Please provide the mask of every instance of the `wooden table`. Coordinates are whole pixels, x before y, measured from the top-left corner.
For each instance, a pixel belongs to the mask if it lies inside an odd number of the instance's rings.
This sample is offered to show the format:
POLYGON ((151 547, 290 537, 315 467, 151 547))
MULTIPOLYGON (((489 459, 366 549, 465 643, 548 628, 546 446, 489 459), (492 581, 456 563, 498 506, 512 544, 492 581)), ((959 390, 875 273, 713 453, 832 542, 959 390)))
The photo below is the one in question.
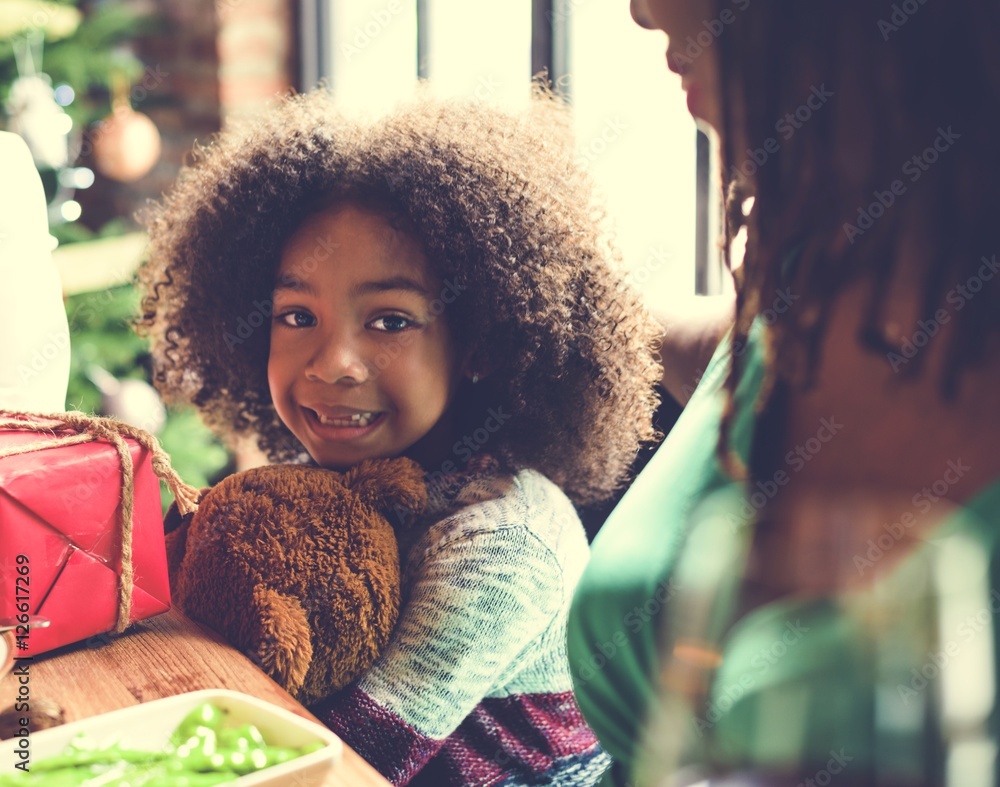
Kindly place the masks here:
MULTIPOLYGON (((52 700, 62 707, 67 722, 161 698, 196 690, 224 688, 244 692, 284 708, 313 721, 319 721, 246 657, 210 630, 187 618, 174 609, 167 613, 137 624, 124 635, 117 637, 105 635, 37 657, 30 665, 30 687, 32 700, 52 700)), ((355 752, 345 746, 343 759, 324 784, 333 787, 386 787, 389 783, 355 752)), ((0 680, 0 698, 14 698, 17 690, 14 675, 9 675, 0 680)))

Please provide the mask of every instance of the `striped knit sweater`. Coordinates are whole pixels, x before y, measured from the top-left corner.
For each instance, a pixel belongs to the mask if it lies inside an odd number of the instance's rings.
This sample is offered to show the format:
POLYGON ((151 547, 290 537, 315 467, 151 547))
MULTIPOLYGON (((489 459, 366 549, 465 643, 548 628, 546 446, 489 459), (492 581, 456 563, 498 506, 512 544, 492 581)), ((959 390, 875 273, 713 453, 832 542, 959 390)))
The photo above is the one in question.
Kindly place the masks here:
POLYGON ((463 471, 429 481, 429 505, 410 545, 400 544, 404 562, 402 614, 387 649, 360 680, 312 709, 323 721, 394 784, 434 787, 492 785, 594 785, 610 762, 581 715, 573 696, 566 652, 565 621, 574 590, 590 554, 584 531, 570 501, 552 482, 532 470, 503 476, 489 457, 478 457, 463 471))

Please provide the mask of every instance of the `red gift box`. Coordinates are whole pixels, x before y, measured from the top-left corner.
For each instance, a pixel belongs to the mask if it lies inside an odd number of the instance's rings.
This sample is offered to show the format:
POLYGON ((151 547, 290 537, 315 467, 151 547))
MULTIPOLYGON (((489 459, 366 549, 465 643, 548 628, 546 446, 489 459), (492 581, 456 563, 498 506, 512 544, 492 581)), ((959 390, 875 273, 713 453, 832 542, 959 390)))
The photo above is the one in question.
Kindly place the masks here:
POLYGON ((20 656, 31 656, 108 631, 122 631, 131 623, 169 610, 170 602, 158 476, 166 476, 179 500, 191 501, 197 492, 180 484, 154 437, 120 422, 73 413, 48 416, 0 413, 0 618, 13 618, 25 612, 50 619, 49 628, 31 627, 22 640, 28 647, 17 650, 20 656))

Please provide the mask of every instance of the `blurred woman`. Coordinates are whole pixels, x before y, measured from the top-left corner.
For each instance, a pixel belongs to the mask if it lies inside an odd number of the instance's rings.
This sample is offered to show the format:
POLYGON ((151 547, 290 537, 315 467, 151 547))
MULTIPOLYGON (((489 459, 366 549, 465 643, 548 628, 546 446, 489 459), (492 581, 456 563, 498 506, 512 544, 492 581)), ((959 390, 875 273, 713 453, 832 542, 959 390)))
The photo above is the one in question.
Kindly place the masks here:
MULTIPOLYGON (((1000 455, 995 448, 1000 429, 996 390, 1000 389, 1000 243, 994 229, 1000 198, 993 181, 1000 166, 995 130, 1000 111, 1000 6, 975 0, 944 3, 830 0, 801 3, 760 0, 632 0, 632 15, 641 26, 667 33, 666 66, 680 75, 691 113, 717 132, 727 204, 727 241, 746 226, 746 254, 736 271, 735 325, 715 350, 689 404, 665 442, 602 529, 570 614, 570 659, 581 709, 616 762, 609 783, 649 780, 637 768, 643 740, 679 659, 699 660, 717 675, 692 723, 693 767, 712 772, 815 774, 833 762, 826 778, 850 767, 857 783, 942 783, 946 751, 927 732, 941 700, 927 685, 925 663, 953 642, 925 628, 932 650, 893 663, 900 679, 876 686, 870 654, 885 641, 847 626, 839 599, 850 596, 864 606, 902 576, 927 578, 907 570, 927 538, 950 526, 986 557, 988 589, 1000 588, 1000 455), (744 502, 733 510, 732 538, 757 521, 751 565, 768 577, 768 591, 744 602, 749 615, 716 646, 683 650, 670 633, 690 610, 675 571, 685 556, 692 512, 716 490, 742 483, 744 502), (876 514, 836 519, 835 502, 810 520, 777 514, 797 509, 818 488, 833 502, 863 495, 878 501, 876 514)), ((981 638, 993 644, 988 670, 972 675, 988 706, 969 740, 988 748, 998 743, 996 696, 1000 647, 995 625, 981 638)), ((665 337, 664 363, 701 370, 717 324, 665 337)), ((992 770, 976 783, 995 784, 992 770)))

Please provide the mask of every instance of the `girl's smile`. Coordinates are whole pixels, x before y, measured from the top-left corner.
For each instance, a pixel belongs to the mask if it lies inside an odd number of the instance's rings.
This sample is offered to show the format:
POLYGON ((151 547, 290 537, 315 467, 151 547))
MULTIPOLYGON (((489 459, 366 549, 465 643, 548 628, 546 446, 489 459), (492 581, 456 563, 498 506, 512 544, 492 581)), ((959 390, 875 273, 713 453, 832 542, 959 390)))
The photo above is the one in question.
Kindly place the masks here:
POLYGON ((268 371, 269 390, 279 416, 319 465, 340 470, 364 459, 407 454, 429 466, 441 460, 436 449, 450 436, 449 404, 461 378, 441 300, 432 296, 441 290, 416 239, 397 229, 378 211, 343 203, 308 218, 286 244, 276 275, 268 371))
POLYGON ((355 411, 351 414, 333 415, 330 411, 345 411, 349 408, 328 408, 321 406, 303 408, 309 428, 322 439, 335 441, 360 439, 370 434, 386 421, 387 413, 383 411, 355 411))

